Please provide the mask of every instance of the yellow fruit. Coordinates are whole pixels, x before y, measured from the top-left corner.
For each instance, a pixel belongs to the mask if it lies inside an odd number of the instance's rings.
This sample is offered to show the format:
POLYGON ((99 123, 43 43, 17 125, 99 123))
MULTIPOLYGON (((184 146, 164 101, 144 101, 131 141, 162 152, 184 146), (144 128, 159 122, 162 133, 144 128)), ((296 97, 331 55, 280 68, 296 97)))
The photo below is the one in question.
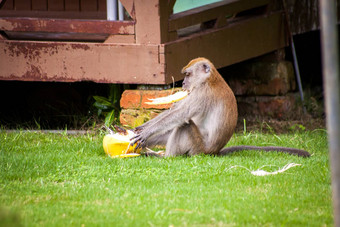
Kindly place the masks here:
POLYGON ((128 135, 124 136, 117 133, 118 134, 109 134, 104 136, 103 143, 103 147, 106 154, 112 157, 118 157, 122 154, 122 157, 131 157, 134 155, 127 155, 125 154, 137 152, 134 149, 136 145, 132 146, 129 147, 130 141, 130 139, 128 135))
POLYGON ((188 92, 186 91, 180 91, 176 93, 165 97, 163 97, 152 99, 148 99, 152 101, 150 102, 144 102, 147 104, 158 105, 163 104, 167 104, 176 102, 181 100, 185 98, 188 94, 188 92))

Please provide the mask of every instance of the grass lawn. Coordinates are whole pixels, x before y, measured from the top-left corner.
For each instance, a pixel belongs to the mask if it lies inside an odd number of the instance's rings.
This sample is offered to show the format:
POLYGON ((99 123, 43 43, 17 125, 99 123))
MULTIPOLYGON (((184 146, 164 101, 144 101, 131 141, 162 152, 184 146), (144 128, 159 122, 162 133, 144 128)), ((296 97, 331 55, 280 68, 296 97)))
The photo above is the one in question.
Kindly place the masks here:
POLYGON ((220 226, 333 226, 330 175, 326 133, 323 129, 297 133, 276 135, 256 133, 236 134, 228 145, 271 145, 296 147, 310 151, 313 156, 309 158, 302 158, 285 154, 257 152, 242 152, 223 157, 202 156, 159 159, 142 157, 126 159, 112 159, 105 156, 102 147, 102 135, 82 135, 46 134, 27 132, 6 133, 0 131, 0 225, 47 226, 220 226), (301 164, 277 175, 263 176, 253 176, 245 168, 228 168, 238 164, 254 171, 264 165, 276 165, 263 168, 268 171, 274 171, 291 162, 301 164))

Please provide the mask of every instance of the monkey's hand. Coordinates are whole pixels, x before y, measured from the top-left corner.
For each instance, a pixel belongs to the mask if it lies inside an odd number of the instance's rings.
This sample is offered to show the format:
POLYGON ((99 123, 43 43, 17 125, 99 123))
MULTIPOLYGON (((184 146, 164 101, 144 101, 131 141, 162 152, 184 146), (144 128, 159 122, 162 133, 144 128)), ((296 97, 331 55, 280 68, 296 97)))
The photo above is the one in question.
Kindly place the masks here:
POLYGON ((137 134, 135 136, 131 138, 131 141, 133 141, 129 144, 132 146, 136 144, 135 150, 136 149, 141 148, 145 148, 146 140, 149 136, 144 132, 143 132, 141 128, 140 130, 136 131, 136 130, 133 131, 137 134))
POLYGON ((134 133, 136 134, 140 134, 144 127, 143 126, 142 124, 141 126, 139 126, 134 129, 133 130, 134 133))

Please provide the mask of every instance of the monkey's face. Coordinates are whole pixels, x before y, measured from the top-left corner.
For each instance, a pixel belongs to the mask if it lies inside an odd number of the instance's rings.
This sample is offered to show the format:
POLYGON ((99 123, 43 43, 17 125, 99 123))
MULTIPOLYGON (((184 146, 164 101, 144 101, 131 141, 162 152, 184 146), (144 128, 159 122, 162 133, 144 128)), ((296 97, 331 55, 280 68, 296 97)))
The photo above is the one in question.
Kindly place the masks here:
POLYGON ((210 75, 211 67, 209 63, 209 62, 203 60, 201 61, 195 62, 193 63, 191 62, 186 66, 182 69, 182 73, 186 75, 182 84, 182 88, 190 92, 194 89, 199 87, 204 84, 207 79, 210 75))

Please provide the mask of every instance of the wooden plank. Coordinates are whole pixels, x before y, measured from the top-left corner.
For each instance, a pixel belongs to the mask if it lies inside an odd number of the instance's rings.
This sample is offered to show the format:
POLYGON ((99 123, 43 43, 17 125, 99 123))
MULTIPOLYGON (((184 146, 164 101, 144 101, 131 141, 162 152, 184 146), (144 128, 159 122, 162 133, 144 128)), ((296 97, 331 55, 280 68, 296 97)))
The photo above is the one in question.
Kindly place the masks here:
POLYGON ((45 10, 46 12, 47 8, 47 0, 32 0, 32 10, 45 10))
POLYGON ((93 81, 102 83, 106 83, 157 84, 164 84, 164 65, 159 63, 159 45, 138 45, 134 44, 130 45, 117 44, 79 43, 51 42, 10 41, 0 41, 0 80, 44 81, 63 81, 67 82, 78 81, 93 81))
POLYGON ((80 11, 80 0, 65 0, 65 10, 68 11, 80 11))
MULTIPOLYGON (((147 44, 151 43, 156 44, 164 43, 169 41, 168 26, 168 19, 171 12, 171 7, 173 7, 174 1, 172 0, 167 1, 163 0, 149 0, 147 1, 134 1, 132 9, 135 14, 136 26, 136 43, 143 44, 147 44)), ((123 1, 125 3, 127 2, 123 1)))
MULTIPOLYGON (((77 41, 83 42, 85 41, 98 42, 103 42, 108 39, 109 34, 86 33, 61 33, 39 32, 11 32, 7 31, 6 33, 7 37, 11 40, 24 40, 45 41, 77 41)), ((133 37, 135 35, 125 35, 127 36, 131 36, 133 37)))
POLYGON ((169 19, 169 31, 174 31, 186 27, 198 24, 215 19, 216 19, 221 15, 225 16, 246 10, 266 5, 269 3, 269 0, 253 0, 249 1, 231 0, 225 0, 220 2, 214 3, 179 13, 171 15, 169 19))
POLYGON ((48 0, 48 10, 51 11, 63 11, 64 9, 64 1, 56 0, 48 0))
POLYGON ((92 20, 97 19, 102 20, 106 20, 106 12, 93 11, 86 12, 86 13, 78 11, 42 11, 20 10, 21 11, 13 10, 0 10, 0 17, 21 17, 42 18, 61 18, 66 19, 64 18, 71 19, 90 19, 92 20))
POLYGON ((106 8, 106 0, 98 0, 98 11, 105 12, 105 14, 107 9, 106 8))
POLYGON ((95 0, 81 0, 80 3, 80 7, 81 11, 97 11, 97 1, 95 0))
POLYGON ((150 0, 146 1, 134 1, 134 8, 136 15, 136 43, 141 44, 146 44, 150 43, 155 44, 161 44, 161 27, 162 19, 160 13, 160 9, 164 10, 164 8, 160 7, 160 3, 163 4, 167 1, 159 0, 150 0))
POLYGON ((111 34, 134 34, 134 22, 130 21, 113 21, 91 20, 84 20, 54 19, 20 18, 0 18, 0 30, 9 31, 16 31, 39 32, 47 32, 64 33, 68 32, 81 33, 88 33, 111 34))
POLYGON ((164 44, 161 48, 160 53, 164 53, 164 62, 166 65, 166 83, 172 83, 172 75, 176 81, 183 79, 183 75, 180 74, 180 69, 192 59, 198 57, 205 57, 211 60, 217 68, 223 67, 274 51, 287 45, 285 38, 283 17, 281 13, 276 13, 268 16, 263 16, 233 24, 223 28, 212 30, 176 40, 176 41, 164 44))
POLYGON ((17 10, 31 10, 31 1, 29 0, 15 0, 14 3, 14 9, 17 10))
POLYGON ((105 41, 105 43, 126 43, 124 44, 129 43, 135 43, 135 36, 133 35, 110 35, 105 41))

